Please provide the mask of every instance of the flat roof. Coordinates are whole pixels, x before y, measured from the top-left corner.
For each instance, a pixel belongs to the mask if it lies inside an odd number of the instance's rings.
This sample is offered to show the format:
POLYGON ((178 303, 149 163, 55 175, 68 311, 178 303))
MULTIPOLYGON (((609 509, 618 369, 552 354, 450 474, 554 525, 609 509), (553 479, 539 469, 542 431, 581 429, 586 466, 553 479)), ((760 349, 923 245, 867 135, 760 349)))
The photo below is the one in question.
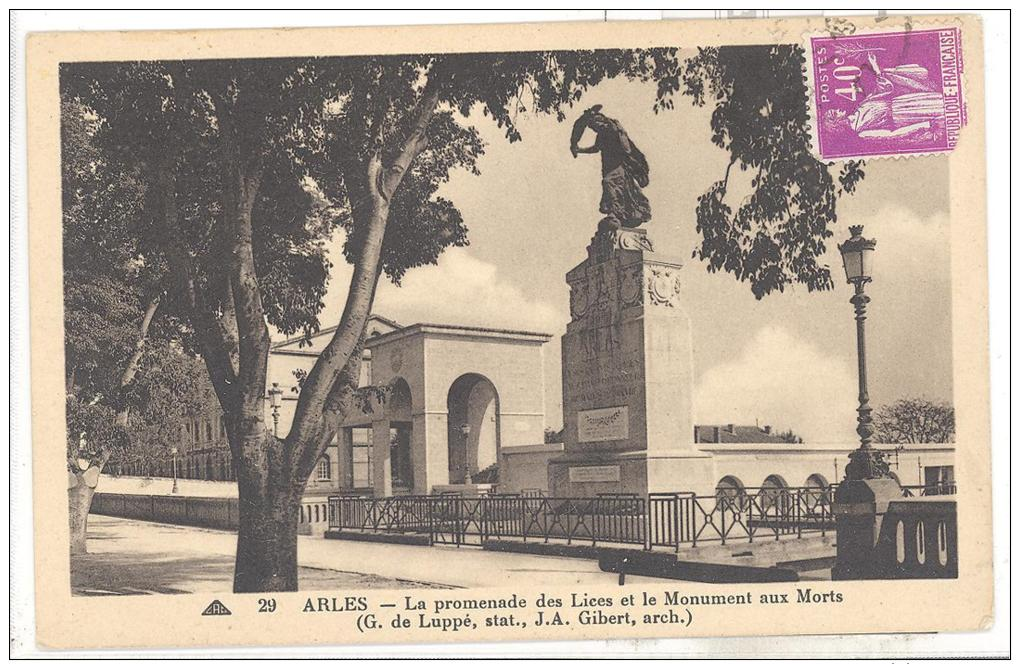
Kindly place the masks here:
POLYGON ((529 331, 430 323, 417 323, 397 330, 380 334, 366 339, 365 347, 370 348, 399 339, 420 334, 482 338, 510 341, 518 341, 532 343, 545 343, 552 338, 552 334, 529 331))

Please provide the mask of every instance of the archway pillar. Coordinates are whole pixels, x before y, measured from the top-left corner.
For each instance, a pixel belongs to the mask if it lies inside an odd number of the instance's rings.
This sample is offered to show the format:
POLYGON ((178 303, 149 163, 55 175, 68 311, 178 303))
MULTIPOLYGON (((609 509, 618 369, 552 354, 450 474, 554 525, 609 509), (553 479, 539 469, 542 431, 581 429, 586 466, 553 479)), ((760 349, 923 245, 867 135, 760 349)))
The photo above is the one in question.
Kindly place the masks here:
POLYGON ((419 494, 429 494, 436 485, 449 485, 448 446, 448 416, 446 412, 432 412, 430 413, 415 413, 412 418, 413 425, 412 436, 412 457, 414 481, 414 493, 419 494))
POLYGON ((375 497, 387 497, 392 496, 392 478, 390 452, 390 421, 386 419, 373 421, 371 438, 372 444, 372 481, 373 493, 375 497))

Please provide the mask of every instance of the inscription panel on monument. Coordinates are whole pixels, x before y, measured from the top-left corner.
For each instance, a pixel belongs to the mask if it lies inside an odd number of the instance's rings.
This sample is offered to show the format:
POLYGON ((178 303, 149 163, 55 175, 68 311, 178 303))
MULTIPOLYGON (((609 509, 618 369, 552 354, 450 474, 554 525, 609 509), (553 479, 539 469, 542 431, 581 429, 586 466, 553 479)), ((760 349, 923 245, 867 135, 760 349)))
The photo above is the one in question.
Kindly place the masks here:
POLYGON ((617 406, 616 407, 595 409, 578 412, 578 443, 620 440, 628 439, 628 406, 617 406))
POLYGON ((565 358, 568 363, 565 378, 565 390, 571 404, 579 410, 594 409, 620 403, 628 403, 641 395, 643 384, 643 365, 640 348, 631 334, 627 336, 627 330, 616 329, 612 331, 597 328, 584 330, 564 343, 565 358), (623 342, 611 350, 603 348, 598 352, 589 351, 599 339, 612 335, 623 342))
POLYGON ((620 481, 620 466, 616 465, 610 466, 582 466, 570 467, 568 473, 569 481, 574 483, 589 482, 616 482, 620 481))

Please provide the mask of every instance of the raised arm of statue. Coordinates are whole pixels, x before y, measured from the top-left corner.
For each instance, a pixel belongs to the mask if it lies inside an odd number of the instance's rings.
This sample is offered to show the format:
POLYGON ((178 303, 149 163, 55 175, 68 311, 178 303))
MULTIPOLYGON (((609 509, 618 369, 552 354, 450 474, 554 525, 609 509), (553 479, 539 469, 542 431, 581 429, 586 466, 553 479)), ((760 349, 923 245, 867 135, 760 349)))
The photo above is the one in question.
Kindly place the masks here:
POLYGON ((570 148, 572 156, 576 158, 577 154, 593 154, 599 151, 595 144, 587 147, 580 147, 579 142, 584 132, 589 126, 589 114, 586 112, 579 117, 575 122, 573 126, 571 135, 570 148))

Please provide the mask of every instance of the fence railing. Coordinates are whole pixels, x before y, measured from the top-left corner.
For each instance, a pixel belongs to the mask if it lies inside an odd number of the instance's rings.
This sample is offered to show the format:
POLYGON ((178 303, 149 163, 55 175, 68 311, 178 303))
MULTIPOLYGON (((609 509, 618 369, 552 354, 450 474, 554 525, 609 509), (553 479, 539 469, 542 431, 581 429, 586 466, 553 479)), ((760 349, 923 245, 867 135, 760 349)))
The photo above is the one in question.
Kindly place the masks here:
POLYGON ((906 485, 902 486, 904 498, 915 497, 932 496, 955 495, 957 492, 957 484, 953 481, 941 482, 929 485, 906 485))
POLYGON ((540 496, 494 494, 478 496, 447 495, 376 498, 337 495, 329 497, 329 530, 427 534, 430 542, 460 545, 479 545, 489 540, 511 539, 572 544, 612 544, 639 545, 645 548, 695 546, 700 544, 802 537, 805 532, 825 532, 835 527, 831 507, 835 487, 760 488, 703 497, 690 493, 657 493, 644 497, 632 495, 604 495, 591 498, 556 498, 540 496))

